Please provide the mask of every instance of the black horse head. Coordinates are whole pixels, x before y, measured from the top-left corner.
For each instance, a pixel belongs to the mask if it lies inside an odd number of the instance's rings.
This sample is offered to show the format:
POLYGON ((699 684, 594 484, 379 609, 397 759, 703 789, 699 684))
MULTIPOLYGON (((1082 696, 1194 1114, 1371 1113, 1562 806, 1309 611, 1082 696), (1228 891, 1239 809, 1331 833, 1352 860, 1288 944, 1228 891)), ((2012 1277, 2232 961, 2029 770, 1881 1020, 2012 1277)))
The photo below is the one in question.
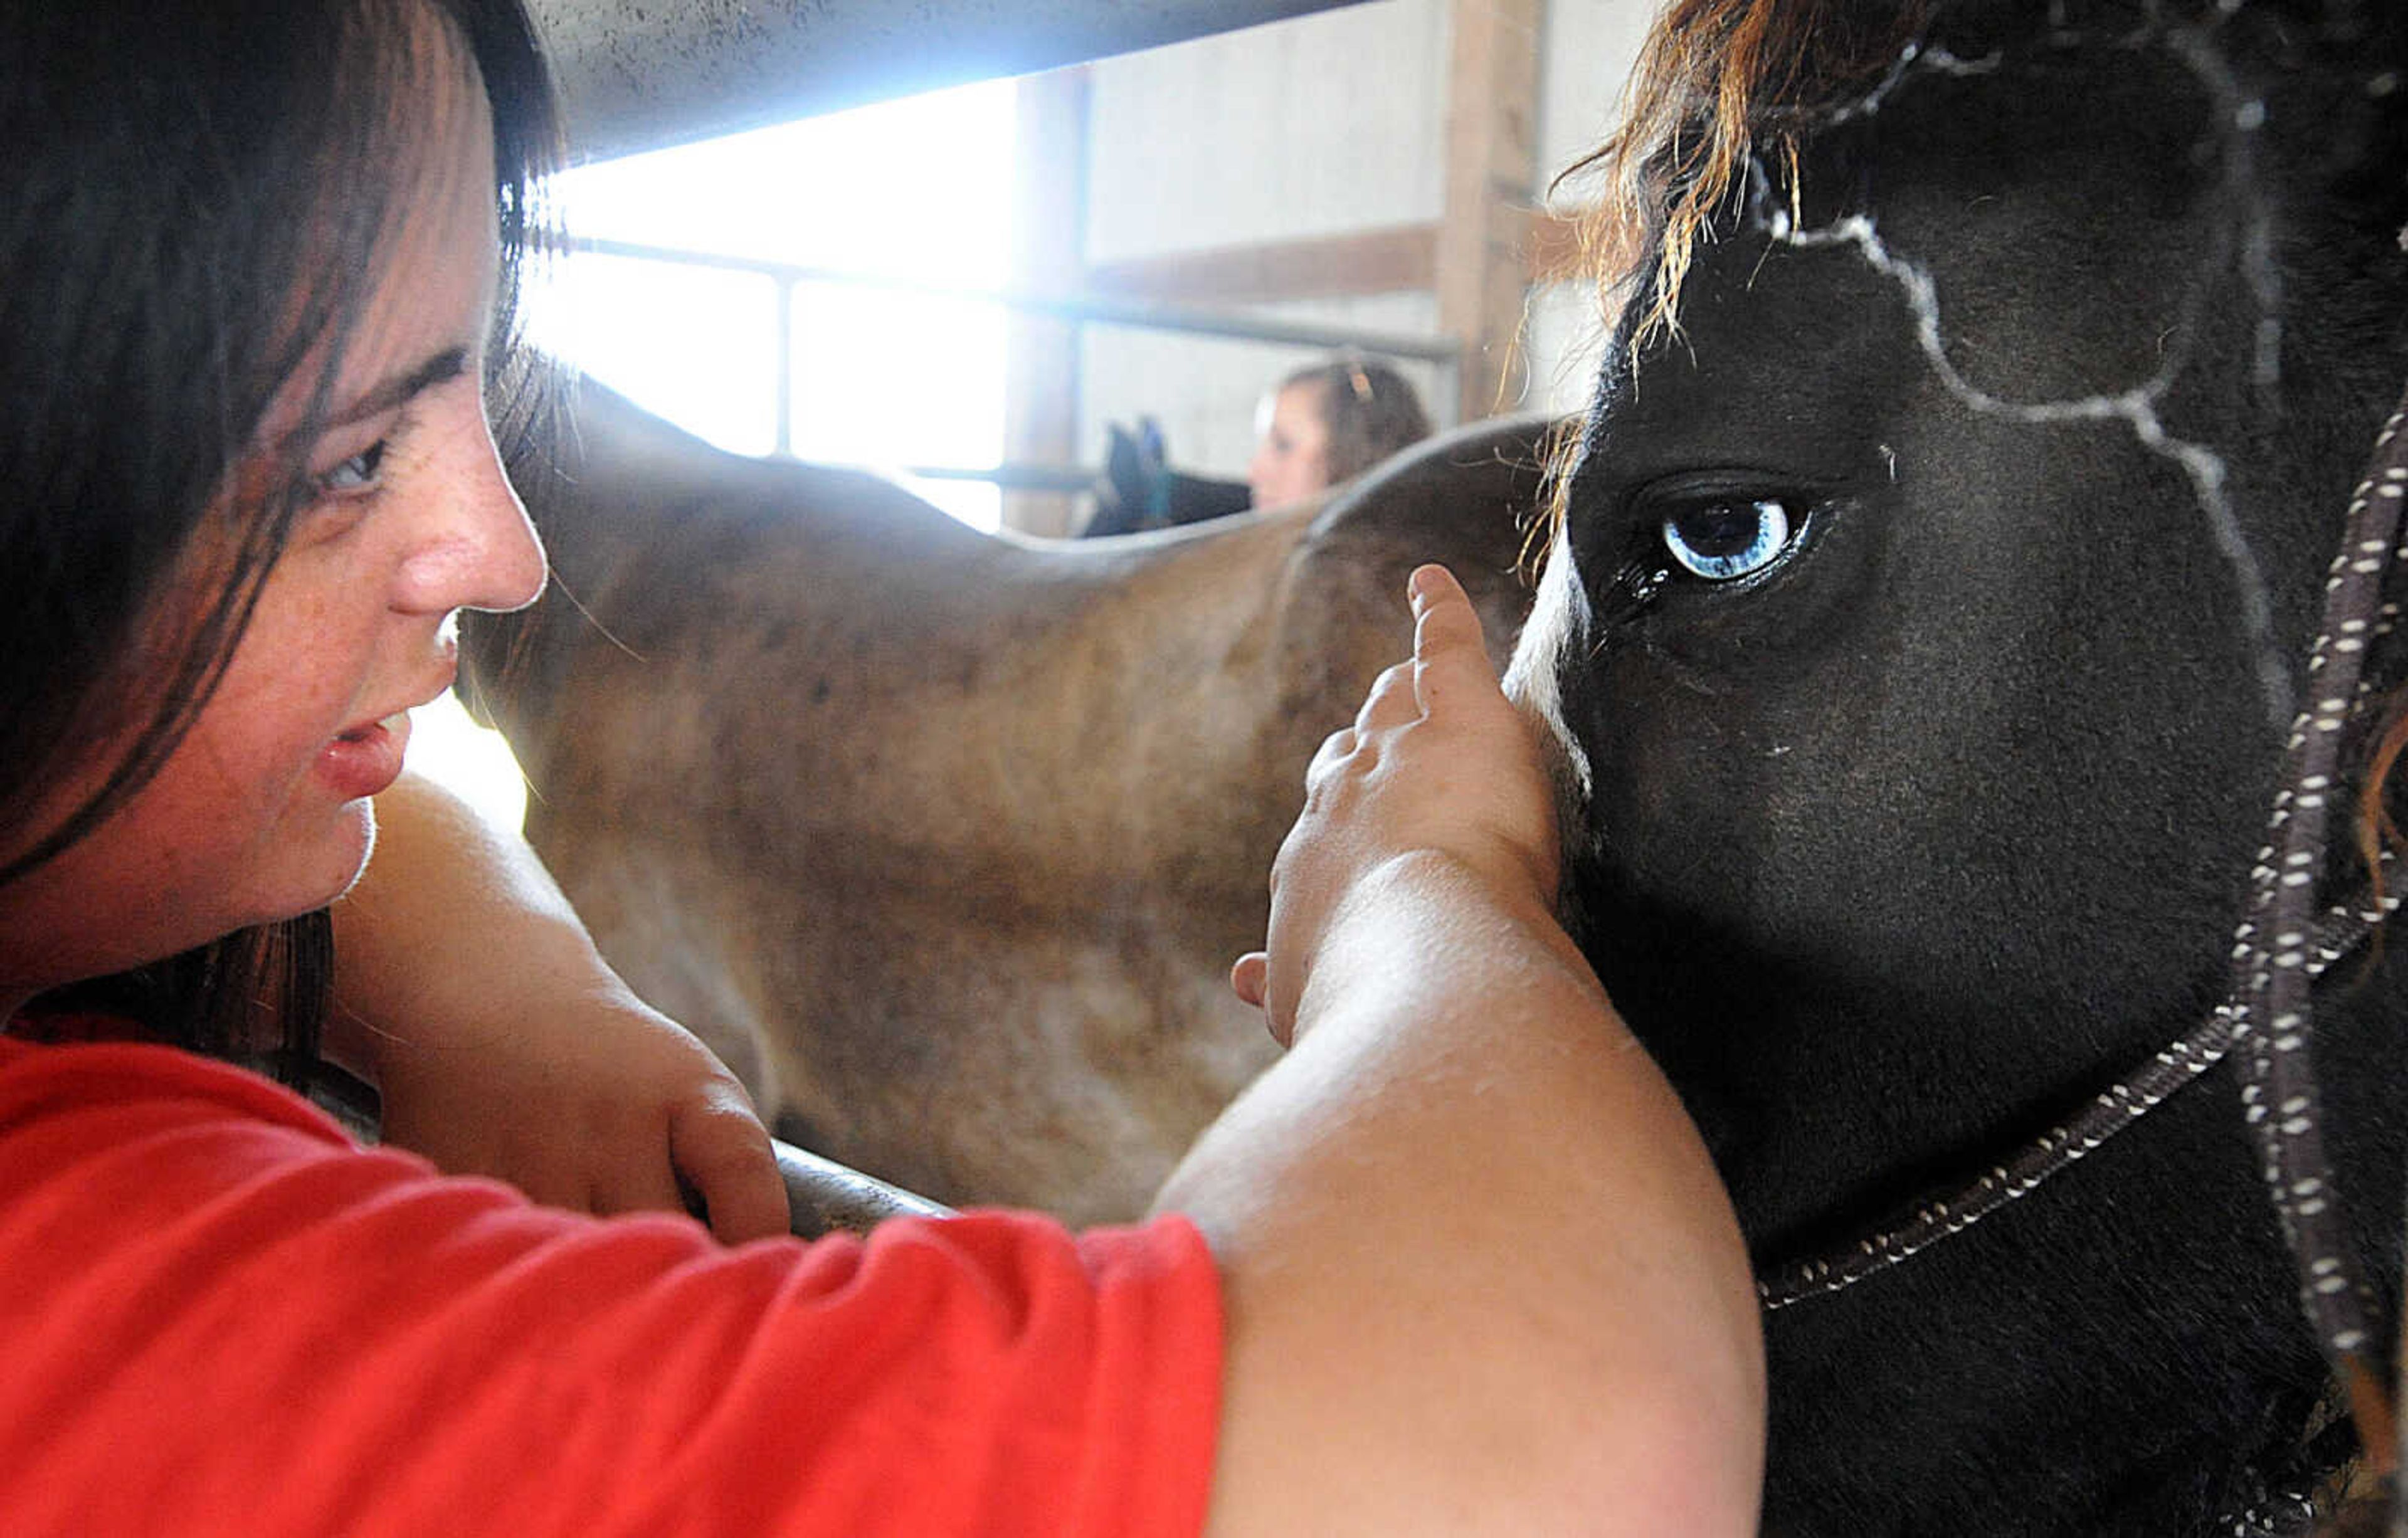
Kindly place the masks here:
MULTIPOLYGON (((2407 371, 2408 23, 2396 6, 2067 0, 1899 7, 1686 0, 1659 27, 1619 165, 1631 297, 1563 499, 1563 520, 1515 680, 1558 730, 1570 788, 1566 907, 1612 996, 1692 1104, 1765 1266, 1866 1233, 1895 1208, 1996 1162, 2214 1010, 2351 487, 2407 371)), ((2326 1381, 2227 1066, 2029 1197, 1894 1270, 1768 1317, 1774 1400, 1768 1531, 1843 1533, 2203 1532, 2295 1466, 2326 1381)), ((2333 1094, 2335 1155, 2371 1273, 2397 1283, 2408 967, 2396 939, 2324 989, 2319 1061, 2333 1094)), ((2326 877, 2336 895, 2365 872, 2346 857, 2326 877)))

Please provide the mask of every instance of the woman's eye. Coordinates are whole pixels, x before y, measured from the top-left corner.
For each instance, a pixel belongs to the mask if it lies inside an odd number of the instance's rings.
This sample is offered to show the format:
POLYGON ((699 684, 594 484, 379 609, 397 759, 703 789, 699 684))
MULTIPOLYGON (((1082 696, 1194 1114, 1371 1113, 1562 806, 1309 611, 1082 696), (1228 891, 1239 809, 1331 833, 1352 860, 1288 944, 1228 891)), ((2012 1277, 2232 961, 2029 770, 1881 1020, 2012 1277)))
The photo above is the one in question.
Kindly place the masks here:
POLYGON ((1785 504, 1774 498, 1708 503, 1667 516, 1662 524, 1662 539, 1673 561, 1695 577, 1716 582, 1734 580, 1760 571, 1781 557, 1789 545, 1792 524, 1785 504))
POLYGON ((319 488, 323 493, 337 496, 354 494, 374 489, 378 483, 388 440, 380 439, 364 450, 341 462, 319 477, 319 488))

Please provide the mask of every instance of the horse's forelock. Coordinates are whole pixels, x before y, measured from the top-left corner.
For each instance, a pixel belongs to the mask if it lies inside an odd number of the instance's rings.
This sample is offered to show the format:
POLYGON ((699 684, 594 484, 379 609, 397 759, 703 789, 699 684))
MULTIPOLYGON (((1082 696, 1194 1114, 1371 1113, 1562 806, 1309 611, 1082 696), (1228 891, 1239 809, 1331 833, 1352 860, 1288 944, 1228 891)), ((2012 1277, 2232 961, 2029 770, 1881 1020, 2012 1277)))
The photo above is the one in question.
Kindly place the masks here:
MULTIPOLYGON (((1648 34, 1625 90, 1617 124, 1603 143, 1554 178, 1557 188, 1578 185, 1591 193, 1578 224, 1582 271, 1593 285, 1610 331, 1624 335, 1630 358, 1657 332, 1677 332, 1678 299, 1697 245, 1710 235, 1715 214, 1733 194, 1753 154, 1763 153, 1794 169, 1796 136, 1810 107, 1824 106, 1872 81, 1927 18, 1934 0, 1671 0, 1648 34), (1647 307, 1636 319, 1619 316, 1626 304, 1642 295, 1647 307)), ((1549 526, 1559 527, 1581 434, 1568 432, 1557 436, 1549 456, 1549 526)))
POLYGON ((1930 11, 1929 0, 1672 0, 1645 38, 1624 97, 1618 123, 1605 142, 1556 178, 1556 185, 1589 185, 1598 192, 1580 220, 1584 268, 1610 309, 1644 293, 1647 308, 1629 331, 1633 349, 1656 330, 1676 329, 1678 295, 1696 247, 1710 232, 1716 212, 1734 193, 1753 153, 1789 160, 1797 126, 1813 108, 1830 105, 1875 79, 1930 11))

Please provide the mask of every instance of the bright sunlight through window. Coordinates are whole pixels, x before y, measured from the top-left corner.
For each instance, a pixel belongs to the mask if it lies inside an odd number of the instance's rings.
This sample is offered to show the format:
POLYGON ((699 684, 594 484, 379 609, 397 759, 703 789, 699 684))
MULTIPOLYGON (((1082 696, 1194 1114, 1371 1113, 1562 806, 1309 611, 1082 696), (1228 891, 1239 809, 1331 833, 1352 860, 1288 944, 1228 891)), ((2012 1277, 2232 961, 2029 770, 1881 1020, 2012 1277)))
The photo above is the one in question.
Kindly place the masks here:
MULTIPOLYGON (((579 168, 555 184, 560 214, 572 235, 882 277, 950 289, 996 290, 1007 282, 1014 86, 1010 80, 988 82, 579 168)), ((801 459, 883 469, 993 467, 1003 453, 1005 316, 998 306, 856 286, 802 283, 793 294, 791 452, 801 459)), ((570 259, 531 316, 537 340, 653 411, 732 451, 764 455, 777 449, 777 282, 767 275, 587 254, 570 259)), ((996 526, 1000 498, 990 483, 919 479, 910 489, 980 528, 996 526)))
MULTIPOLYGON (((1007 281, 1014 91, 1009 80, 984 83, 582 167, 554 183, 559 214, 573 236, 883 277, 953 289, 996 290, 1007 281)), ((1004 314, 996 305, 809 282, 792 295, 790 451, 798 458, 882 470, 966 522, 992 531, 999 521, 999 492, 988 482, 910 478, 905 467, 991 468, 1003 452, 1004 314)), ((725 449, 758 456, 777 449, 778 294, 770 276, 583 253, 556 263, 550 286, 527 299, 534 341, 650 409, 725 449)), ((410 762, 507 826, 521 824, 526 791, 506 748, 449 698, 416 713, 410 762)))

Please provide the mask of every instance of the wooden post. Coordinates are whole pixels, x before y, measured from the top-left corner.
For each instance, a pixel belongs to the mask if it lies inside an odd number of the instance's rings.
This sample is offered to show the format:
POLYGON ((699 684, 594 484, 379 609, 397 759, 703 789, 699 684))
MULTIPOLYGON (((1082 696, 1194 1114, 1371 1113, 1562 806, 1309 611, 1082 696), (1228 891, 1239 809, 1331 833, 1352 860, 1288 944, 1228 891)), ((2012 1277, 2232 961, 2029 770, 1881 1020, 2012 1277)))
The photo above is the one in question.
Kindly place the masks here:
MULTIPOLYGON (((1025 78, 1017 84, 1011 286, 1027 291, 1060 293, 1080 292, 1084 286, 1089 80, 1084 66, 1025 78)), ((1007 321, 1005 462, 1068 465, 1076 459, 1081 368, 1080 329, 1075 322, 1016 314, 1007 321)), ((1050 537, 1068 534, 1076 499, 1071 493, 1005 491, 1001 520, 1006 527, 1050 537)))
POLYGON ((1436 247, 1435 279, 1440 331, 1464 343, 1459 397, 1466 420, 1514 408, 1526 381, 1508 376, 1526 298, 1528 258, 1522 249, 1534 196, 1540 28, 1545 0, 1452 0, 1453 43, 1449 78, 1444 201, 1436 247))

